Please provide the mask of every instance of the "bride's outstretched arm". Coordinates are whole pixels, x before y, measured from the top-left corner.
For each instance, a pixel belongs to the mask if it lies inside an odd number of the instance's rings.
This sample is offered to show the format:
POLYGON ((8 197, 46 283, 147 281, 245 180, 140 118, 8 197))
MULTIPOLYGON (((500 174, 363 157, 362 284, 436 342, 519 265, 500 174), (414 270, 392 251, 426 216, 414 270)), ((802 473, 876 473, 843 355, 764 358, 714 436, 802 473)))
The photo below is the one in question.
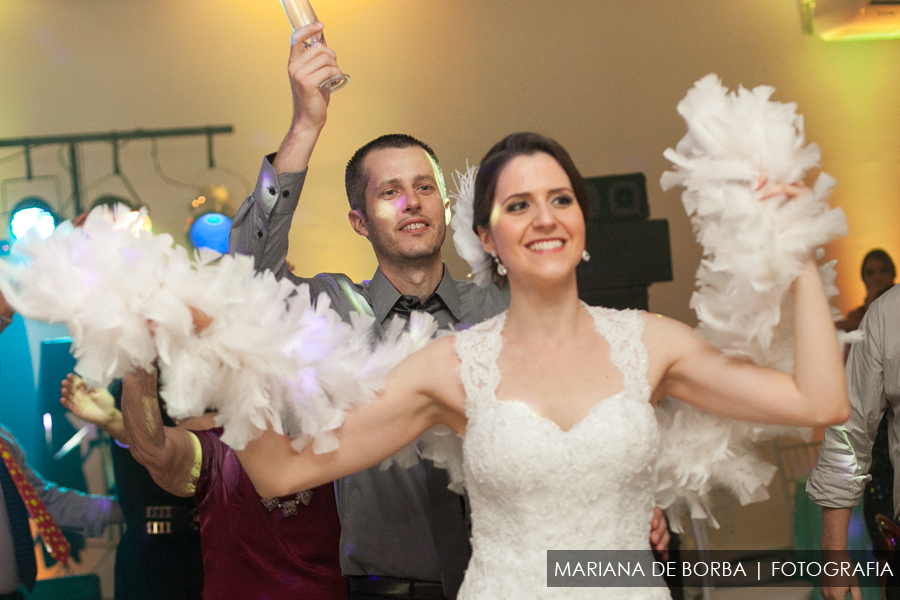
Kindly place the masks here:
POLYGON ((432 426, 443 423, 461 434, 465 428, 464 407, 465 395, 458 377, 459 362, 452 345, 453 337, 446 337, 409 356, 388 374, 386 386, 366 409, 348 411, 343 424, 336 432, 340 446, 332 452, 314 454, 311 443, 301 452, 295 451, 286 437, 270 430, 236 453, 259 494, 264 497, 278 497, 308 489, 375 465, 399 451, 432 426))
POLYGON ((671 396, 725 418, 766 423, 809 426, 827 426, 845 422, 849 415, 849 404, 842 360, 830 311, 815 261, 808 259, 793 285, 795 352, 794 375, 757 366, 748 361, 727 357, 701 339, 688 327, 671 319, 649 317, 645 340, 650 351, 650 382, 657 382, 654 397, 671 396))

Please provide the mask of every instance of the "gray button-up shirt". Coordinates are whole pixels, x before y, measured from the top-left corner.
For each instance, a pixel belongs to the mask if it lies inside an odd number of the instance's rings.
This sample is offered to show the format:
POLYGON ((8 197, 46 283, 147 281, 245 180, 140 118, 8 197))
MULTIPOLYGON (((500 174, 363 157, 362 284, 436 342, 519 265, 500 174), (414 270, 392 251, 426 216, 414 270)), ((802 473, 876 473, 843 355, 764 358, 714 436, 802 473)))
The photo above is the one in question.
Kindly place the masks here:
MULTIPOLYGON (((868 473, 872 460, 871 452, 879 424, 886 410, 891 407, 889 418, 890 459, 894 465, 900 465, 900 421, 897 417, 900 406, 900 286, 895 286, 873 302, 863 320, 860 329, 865 337, 852 345, 846 368, 851 408, 851 415, 847 423, 826 430, 817 464, 808 481, 806 489, 811 499, 822 506, 834 508, 854 507, 858 503, 870 478, 868 473)), ((900 469, 895 469, 894 490, 894 514, 900 516, 900 469)))
MULTIPOLYGON (((442 580, 432 524, 431 507, 424 463, 405 470, 395 464, 386 470, 375 467, 335 482, 342 528, 340 560, 344 574, 386 576, 438 582, 442 580)), ((264 159, 255 190, 234 217, 230 241, 232 253, 247 254, 254 257, 257 269, 270 269, 279 277, 287 276, 296 283, 308 283, 313 300, 323 293, 328 294, 334 308, 347 322, 352 311, 374 315, 378 324, 383 325, 391 315, 400 293, 378 269, 370 281, 356 283, 344 274, 324 273, 311 278, 298 278, 288 271, 285 263, 290 225, 307 172, 276 175, 269 156, 264 159)), ((443 301, 444 307, 433 315, 442 328, 452 328, 477 323, 506 309, 509 303, 509 293, 492 285, 482 289, 470 281, 453 280, 445 266, 442 280, 434 292, 443 301)))

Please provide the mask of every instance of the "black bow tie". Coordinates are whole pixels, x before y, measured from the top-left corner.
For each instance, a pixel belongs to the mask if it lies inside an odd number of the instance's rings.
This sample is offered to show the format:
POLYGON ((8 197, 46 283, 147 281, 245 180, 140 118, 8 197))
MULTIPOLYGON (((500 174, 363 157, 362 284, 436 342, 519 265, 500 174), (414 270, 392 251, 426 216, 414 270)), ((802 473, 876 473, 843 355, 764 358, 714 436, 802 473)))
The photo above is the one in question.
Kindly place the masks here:
POLYGON ((418 296, 410 295, 401 295, 396 302, 392 310, 393 314, 403 315, 408 318, 412 310, 424 311, 433 314, 444 308, 444 302, 437 294, 433 294, 423 303, 418 296))

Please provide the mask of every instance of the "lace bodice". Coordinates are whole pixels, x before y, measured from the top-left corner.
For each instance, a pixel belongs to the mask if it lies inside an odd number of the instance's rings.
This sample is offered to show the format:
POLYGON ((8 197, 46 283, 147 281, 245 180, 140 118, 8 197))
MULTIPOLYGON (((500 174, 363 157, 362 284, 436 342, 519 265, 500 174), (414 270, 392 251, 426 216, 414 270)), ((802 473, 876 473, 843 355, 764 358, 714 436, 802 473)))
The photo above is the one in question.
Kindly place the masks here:
POLYGON ((649 401, 650 389, 646 380, 647 352, 641 340, 644 322, 640 313, 587 307, 594 319, 596 330, 609 343, 612 363, 624 375, 624 390, 597 402, 586 417, 566 432, 553 421, 534 414, 525 403, 495 397, 501 377, 497 362, 502 346, 503 314, 456 335, 455 348, 461 362, 460 377, 466 393, 468 422, 463 447, 465 477, 471 505, 473 554, 458 599, 555 598, 669 598, 667 588, 546 588, 546 550, 623 549, 647 549, 654 501, 658 436, 656 417, 649 401))

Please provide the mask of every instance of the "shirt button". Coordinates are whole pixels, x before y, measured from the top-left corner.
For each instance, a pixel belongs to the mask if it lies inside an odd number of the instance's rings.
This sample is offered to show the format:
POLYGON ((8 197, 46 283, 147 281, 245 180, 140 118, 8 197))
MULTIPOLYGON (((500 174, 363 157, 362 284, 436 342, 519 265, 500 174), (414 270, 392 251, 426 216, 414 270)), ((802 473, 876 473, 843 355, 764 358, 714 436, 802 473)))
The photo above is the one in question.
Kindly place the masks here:
POLYGON ((257 237, 260 238, 264 237, 263 236, 263 232, 262 231, 258 231, 257 233, 257 237))
POLYGON ((291 193, 287 190, 285 190, 282 192, 282 196, 284 197, 288 197, 290 194, 291 193))
POLYGON ((273 187, 269 187, 267 191, 268 191, 270 195, 276 195, 276 189, 273 187))

